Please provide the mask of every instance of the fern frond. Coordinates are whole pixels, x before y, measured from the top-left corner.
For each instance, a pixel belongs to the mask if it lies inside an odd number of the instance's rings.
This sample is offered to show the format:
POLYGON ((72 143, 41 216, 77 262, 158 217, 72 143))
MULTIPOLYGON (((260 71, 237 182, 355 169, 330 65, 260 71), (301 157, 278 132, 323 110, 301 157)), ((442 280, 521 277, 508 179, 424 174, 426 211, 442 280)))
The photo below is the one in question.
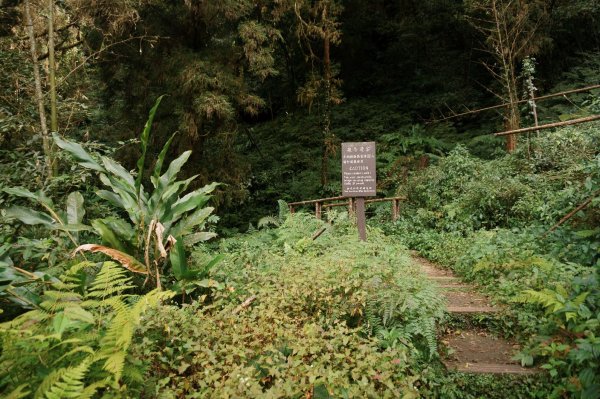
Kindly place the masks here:
POLYGON ((30 324, 34 324, 39 323, 48 319, 52 317, 52 315, 45 311, 41 309, 36 309, 23 314, 10 321, 0 324, 0 331, 8 331, 12 329, 19 329, 24 323, 30 324))
POLYGON ((85 387, 81 392, 77 398, 80 399, 91 399, 95 394, 97 390, 104 387, 108 385, 108 381, 104 380, 103 381, 99 381, 91 384, 85 387))
POLYGON ((132 279, 128 275, 127 270, 112 262, 104 262, 101 269, 92 283, 89 291, 86 297, 99 298, 109 297, 121 293, 126 290, 134 287, 131 283, 132 279))
POLYGON ((120 350, 107 355, 106 360, 104 364, 103 369, 113 374, 116 381, 120 380, 124 369, 126 352, 120 350))
POLYGON ((287 203, 283 200, 280 199, 276 202, 278 202, 278 206, 279 210, 278 214, 279 222, 282 223, 287 217, 290 213, 289 207, 287 203))
POLYGON ((82 301, 82 296, 74 292, 70 291, 45 291, 44 294, 44 300, 40 303, 40 307, 44 310, 51 313, 55 313, 82 301))
MULTIPOLYGON (((52 376, 54 380, 43 393, 42 396, 48 399, 64 399, 79 398, 84 388, 84 383, 83 381, 88 371, 91 362, 89 358, 85 358, 78 366, 60 369, 56 372, 60 374, 58 378, 52 374, 47 377, 52 376)), ((42 384, 42 387, 46 381, 46 378, 42 384)))
POLYGON ((257 226, 259 229, 267 227, 270 225, 276 226, 277 228, 280 224, 279 220, 274 216, 266 216, 264 217, 263 217, 258 221, 257 226))
POLYGON ((106 333, 101 342, 101 349, 100 356, 106 359, 103 369, 112 373, 117 381, 121 379, 125 363, 125 357, 128 349, 132 341, 135 330, 139 323, 141 316, 148 308, 157 306, 163 301, 175 295, 174 292, 154 290, 139 298, 132 306, 126 304, 118 297, 109 298, 106 302, 112 309, 115 315, 110 322, 106 333))
POLYGON ((421 319, 420 327, 421 331, 421 334, 425 339, 427 343, 429 352, 429 357, 430 359, 437 354, 437 341, 435 324, 435 320, 429 316, 428 318, 421 319))
POLYGON ((64 354, 53 362, 53 364, 57 364, 65 358, 69 357, 74 354, 83 352, 87 353, 91 355, 94 355, 95 351, 89 346, 83 345, 85 346, 79 346, 71 350, 64 354))
POLYGON ((5 399, 19 399, 27 397, 29 395, 30 391, 24 391, 27 387, 28 389, 28 384, 22 384, 15 389, 6 396, 5 399))
POLYGON ((559 301, 557 297, 555 292, 549 289, 545 289, 541 291, 531 290, 525 290, 518 296, 513 300, 514 302, 527 303, 537 304, 542 306, 550 311, 556 311, 561 309, 565 305, 559 301))
POLYGON ((34 399, 44 399, 46 395, 45 395, 51 388, 54 384, 58 382, 63 375, 67 372, 68 368, 62 368, 58 369, 55 369, 48 374, 44 379, 37 389, 34 395, 34 399))

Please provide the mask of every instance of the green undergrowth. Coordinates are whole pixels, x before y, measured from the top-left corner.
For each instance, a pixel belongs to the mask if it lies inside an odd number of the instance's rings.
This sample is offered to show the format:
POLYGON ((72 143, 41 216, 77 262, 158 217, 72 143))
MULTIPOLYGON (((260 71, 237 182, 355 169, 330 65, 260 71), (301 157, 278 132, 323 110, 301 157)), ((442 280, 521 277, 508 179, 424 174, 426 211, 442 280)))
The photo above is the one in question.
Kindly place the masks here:
POLYGON ((456 372, 445 373, 443 369, 431 369, 430 383, 422 393, 424 398, 465 399, 493 399, 548 398, 551 390, 549 386, 547 376, 543 374, 530 376, 522 376, 479 374, 468 374, 456 372))
POLYGON ((537 364, 547 371, 554 385, 551 397, 600 398, 600 293, 598 279, 600 260, 600 202, 598 195, 600 187, 600 124, 589 124, 580 127, 560 129, 529 141, 522 140, 518 152, 493 160, 482 160, 470 154, 465 148, 459 147, 427 170, 414 174, 398 192, 408 197, 400 221, 384 224, 385 231, 424 256, 451 269, 466 281, 476 284, 496 302, 503 304, 505 311, 482 322, 497 333, 518 339, 526 347, 517 357, 525 365, 537 364), (576 207, 587 201, 588 205, 563 224, 552 229, 555 224, 576 207))
POLYGON ((405 249, 376 230, 370 231, 368 243, 358 242, 353 224, 339 216, 332 226, 316 220, 313 216, 301 213, 287 216, 280 228, 263 230, 221 241, 219 250, 228 256, 212 276, 221 286, 192 304, 156 308, 143 322, 133 355, 150 363, 146 394, 167 398, 176 397, 320 398, 347 397, 420 397, 419 389, 424 389, 423 371, 437 356, 435 325, 444 315, 442 298, 412 265, 405 249), (318 239, 312 240, 311 235, 323 227, 328 228, 318 239))

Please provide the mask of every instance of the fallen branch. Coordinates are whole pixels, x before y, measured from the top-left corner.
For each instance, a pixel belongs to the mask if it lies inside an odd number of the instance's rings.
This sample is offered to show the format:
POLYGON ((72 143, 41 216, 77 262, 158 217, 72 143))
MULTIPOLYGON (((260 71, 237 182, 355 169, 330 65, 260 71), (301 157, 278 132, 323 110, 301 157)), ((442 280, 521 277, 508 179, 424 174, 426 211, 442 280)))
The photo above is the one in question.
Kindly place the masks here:
POLYGON ((327 227, 325 227, 327 226, 323 227, 312 235, 311 239, 314 241, 315 240, 320 236, 326 231, 327 227))
POLYGON ((531 127, 518 129, 502 132, 494 133, 494 136, 503 136, 515 134, 519 134, 533 131, 553 128, 589 122, 597 120, 600 120, 600 115, 592 115, 592 116, 575 119, 567 121, 559 122, 552 123, 538 126, 531 127))
POLYGON ((232 311, 233 316, 234 315, 240 312, 249 306, 257 297, 258 296, 254 295, 245 300, 245 301, 232 311))
POLYGON ((550 233, 554 231, 559 227, 570 219, 578 212, 582 210, 590 204, 592 200, 600 195, 600 190, 597 190, 592 196, 587 199, 573 210, 566 215, 557 223, 548 230, 541 238, 544 238, 550 233))

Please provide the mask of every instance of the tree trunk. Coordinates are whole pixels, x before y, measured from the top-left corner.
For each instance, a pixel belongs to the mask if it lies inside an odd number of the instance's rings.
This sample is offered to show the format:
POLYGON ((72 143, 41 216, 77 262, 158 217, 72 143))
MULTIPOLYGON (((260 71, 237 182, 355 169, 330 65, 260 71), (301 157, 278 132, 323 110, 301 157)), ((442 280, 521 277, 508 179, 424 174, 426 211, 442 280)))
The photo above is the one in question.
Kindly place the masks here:
MULTIPOLYGON (((506 84, 506 88, 509 99, 509 103, 505 123, 506 130, 515 130, 520 128, 520 120, 519 101, 515 65, 515 61, 511 59, 507 59, 507 65, 508 71, 506 71, 506 75, 507 79, 506 84)), ((512 134, 506 136, 506 149, 508 153, 512 152, 516 149, 517 141, 517 136, 512 134)))
MULTIPOLYGON (((50 99, 50 109, 51 113, 50 128, 51 133, 58 133, 57 105, 56 84, 56 69, 55 54, 54 31, 54 0, 48 0, 48 65, 49 77, 50 99)), ((56 159, 52 158, 51 161, 51 169, 50 173, 54 175, 57 171, 56 159)), ((49 145, 53 148, 52 144, 49 145)))
MULTIPOLYGON (((328 31, 325 28, 323 40, 323 69, 325 89, 323 124, 323 141, 321 173, 321 184, 324 188, 328 183, 328 169, 329 157, 331 142, 330 144, 331 134, 330 130, 331 86, 331 71, 330 48, 330 40, 328 31)), ((327 8, 325 7, 323 11, 322 18, 323 22, 326 22, 327 18, 327 8)))
POLYGON ((52 157, 50 139, 48 132, 41 81, 39 70, 36 43, 31 13, 29 0, 24 0, 24 9, 26 25, 30 44, 30 49, 32 60, 34 76, 36 101, 37 101, 40 123, 42 142, 48 176, 52 177, 52 157))

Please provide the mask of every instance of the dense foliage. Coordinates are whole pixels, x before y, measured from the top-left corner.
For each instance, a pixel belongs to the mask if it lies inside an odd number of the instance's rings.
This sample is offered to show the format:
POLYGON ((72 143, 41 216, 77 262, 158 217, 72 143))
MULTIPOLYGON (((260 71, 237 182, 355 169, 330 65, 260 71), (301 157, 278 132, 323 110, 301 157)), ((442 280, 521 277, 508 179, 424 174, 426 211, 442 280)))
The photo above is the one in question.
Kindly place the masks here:
POLYGON ((600 125, 595 122, 501 138, 489 133, 600 115, 600 89, 570 90, 600 83, 600 2, 596 0, 372 0, 226 0, 222 1, 0 0, 0 396, 9 398, 226 397, 433 397, 466 399, 483 397, 600 398, 600 125), (355 221, 344 212, 326 212, 323 222, 304 212, 289 214, 286 202, 340 195, 340 143, 348 140, 377 142, 378 196, 404 196, 400 218, 392 223, 389 203, 368 206, 369 243, 356 240, 355 221), (529 377, 475 376, 448 372, 439 361, 448 354, 440 332, 473 325, 510 338, 521 349, 515 359, 544 373, 529 377), (496 316, 447 317, 441 296, 411 261, 410 249, 442 265, 486 293, 505 309, 496 316), (564 91, 570 94, 538 99, 534 97, 564 91))
POLYGON ((517 334, 524 340, 533 335, 528 348, 522 352, 520 359, 525 365, 539 360, 557 382, 554 395, 584 391, 583 397, 595 397, 599 386, 598 369, 600 298, 598 290, 598 268, 600 261, 599 201, 598 197, 600 158, 600 132, 598 124, 584 128, 565 128, 554 134, 532 140, 530 153, 527 149, 490 161, 483 161, 472 156, 462 147, 458 147, 436 165, 415 176, 400 191, 409 195, 403 217, 398 223, 389 226, 391 232, 410 247, 451 268, 467 279, 481 285, 498 300, 509 305, 513 311, 502 320, 500 328, 504 334, 517 334), (554 228, 555 222, 589 198, 589 207, 584 208, 563 225, 554 228))
POLYGON ((178 396, 195 393, 201 397, 210 397, 216 392, 224 396, 247 397, 295 397, 313 394, 317 397, 416 397, 420 383, 416 364, 437 356, 434 323, 443 316, 441 300, 429 284, 421 279, 418 271, 413 268, 405 251, 380 234, 372 243, 360 244, 347 220, 340 220, 317 240, 313 241, 309 236, 322 225, 309 215, 301 214, 287 217, 279 229, 265 229, 247 236, 224 240, 218 250, 231 254, 212 275, 222 286, 216 292, 183 309, 171 306, 152 312, 140 334, 143 338, 136 350, 139 357, 151 361, 154 388, 178 396))

